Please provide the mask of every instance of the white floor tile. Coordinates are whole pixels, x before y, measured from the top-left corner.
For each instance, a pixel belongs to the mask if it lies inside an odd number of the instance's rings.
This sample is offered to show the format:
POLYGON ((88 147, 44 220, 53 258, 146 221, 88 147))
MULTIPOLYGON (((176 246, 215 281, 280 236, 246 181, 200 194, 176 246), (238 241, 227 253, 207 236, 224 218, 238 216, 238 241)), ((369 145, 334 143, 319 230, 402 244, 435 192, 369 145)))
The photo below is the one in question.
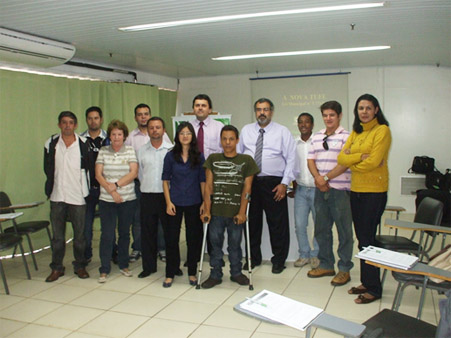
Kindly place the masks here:
POLYGON ((109 337, 126 337, 148 320, 148 317, 132 315, 122 313, 110 312, 106 312, 93 320, 79 329, 78 330, 79 332, 98 335, 109 337))
POLYGON ((0 318, 0 337, 5 337, 22 328, 27 325, 26 323, 13 320, 3 319, 0 318))
POLYGON ((257 320, 239 313, 233 310, 233 305, 224 304, 217 309, 203 324, 214 326, 222 327, 239 329, 248 331, 252 331, 256 329, 261 322, 257 320))
POLYGON ((223 288, 215 287, 211 289, 197 289, 193 287, 178 298, 180 300, 192 301, 204 303, 217 304, 221 304, 232 295, 236 290, 228 288, 223 288))
POLYGON ((58 284, 53 286, 53 287, 33 296, 34 299, 38 299, 45 300, 62 303, 67 303, 89 292, 89 289, 63 284, 58 284))
POLYGON ((12 295, 0 295, 0 310, 2 310, 12 305, 22 301, 26 298, 12 295))
POLYGON ((63 329, 44 326, 34 324, 30 324, 20 329, 8 337, 11 338, 22 338, 26 337, 41 338, 47 338, 51 337, 54 338, 65 337, 72 332, 71 331, 63 329))
POLYGON ((157 314, 156 313, 155 318, 190 322, 191 323, 201 323, 212 313, 217 309, 218 305, 214 304, 203 303, 190 301, 180 300, 176 300, 170 304, 157 314))
POLYGON ((228 338, 232 337, 237 338, 246 338, 251 337, 252 333, 251 331, 247 331, 235 329, 221 327, 217 327, 205 325, 202 325, 194 331, 190 336, 190 338, 209 338, 213 337, 218 338, 228 338))
POLYGON ((31 280, 23 280, 11 286, 10 287, 10 293, 11 295, 27 297, 31 297, 43 291, 51 288, 54 286, 56 286, 51 283, 47 283, 39 281, 31 280))
POLYGON ((100 290, 96 289, 72 301, 70 304, 75 305, 106 310, 111 308, 130 296, 130 294, 106 290, 100 290))
POLYGON ((153 296, 141 295, 131 295, 115 306, 110 311, 121 312, 131 314, 141 315, 151 317, 162 310, 169 304, 174 301, 173 299, 153 296))
POLYGON ((15 304, 1 311, 0 312, 0 318, 3 318, 21 321, 24 322, 31 322, 62 306, 62 305, 57 303, 31 299, 26 299, 21 302, 15 304))
POLYGON ((198 324, 168 320, 156 318, 152 318, 139 328, 132 333, 128 338, 147 338, 151 337, 166 338, 182 338, 189 337, 192 332, 198 327, 198 324))
POLYGON ((70 330, 76 330, 90 321, 104 313, 104 311, 102 310, 76 306, 70 305, 65 305, 52 312, 36 320, 34 323, 47 326, 54 327, 62 328, 70 330))

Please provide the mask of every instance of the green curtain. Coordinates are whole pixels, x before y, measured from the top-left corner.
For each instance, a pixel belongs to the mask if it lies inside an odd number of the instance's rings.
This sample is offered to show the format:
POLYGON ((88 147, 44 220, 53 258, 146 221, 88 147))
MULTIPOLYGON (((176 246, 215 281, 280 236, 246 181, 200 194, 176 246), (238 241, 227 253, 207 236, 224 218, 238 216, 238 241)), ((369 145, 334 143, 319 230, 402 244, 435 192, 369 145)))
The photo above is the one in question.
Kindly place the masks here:
POLYGON ((166 131, 172 141, 173 130, 172 123, 172 117, 176 115, 177 92, 173 91, 165 90, 159 90, 159 103, 160 101, 159 110, 159 115, 165 122, 166 131))
MULTIPOLYGON (((7 192, 14 204, 45 200, 44 188, 45 176, 43 172, 43 147, 45 142, 51 135, 59 132, 57 117, 62 110, 70 110, 78 116, 78 125, 77 132, 82 133, 86 128, 85 117, 84 113, 87 107, 95 105, 101 107, 104 113, 104 130, 112 119, 119 119, 125 122, 131 131, 136 127, 133 108, 139 103, 147 103, 151 108, 153 116, 160 116, 160 111, 163 111, 162 117, 169 126, 171 122, 171 116, 175 115, 176 92, 161 91, 155 86, 122 83, 113 83, 62 78, 0 70, 0 190, 7 192)), ((25 221, 36 217, 48 219, 49 208, 42 206, 27 211, 20 221, 25 221)))

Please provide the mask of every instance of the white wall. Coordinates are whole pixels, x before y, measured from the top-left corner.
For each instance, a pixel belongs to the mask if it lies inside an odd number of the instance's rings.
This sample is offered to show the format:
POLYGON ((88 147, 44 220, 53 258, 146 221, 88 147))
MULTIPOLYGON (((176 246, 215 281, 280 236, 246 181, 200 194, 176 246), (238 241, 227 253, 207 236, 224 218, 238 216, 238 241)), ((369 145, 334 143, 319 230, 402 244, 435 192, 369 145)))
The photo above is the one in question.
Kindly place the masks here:
MULTIPOLYGON (((364 93, 371 93, 377 97, 390 124, 393 140, 389 161, 390 183, 388 204, 404 206, 410 214, 414 212, 414 197, 400 195, 400 176, 406 174, 415 155, 427 155, 436 158, 436 167, 442 171, 447 168, 451 168, 451 138, 450 134, 451 124, 451 69, 428 66, 402 66, 398 67, 377 67, 342 69, 338 71, 350 71, 349 80, 349 107, 353 108, 356 98, 364 93)), ((208 94, 213 102, 213 109, 222 113, 232 114, 232 123, 240 128, 246 124, 254 121, 252 110, 250 77, 255 77, 251 75, 238 75, 181 79, 179 86, 179 104, 177 112, 190 111, 193 97, 200 93, 208 94)), ((336 72, 337 70, 308 71, 310 74, 317 73, 336 72)), ((345 126, 350 130, 353 118, 349 116, 349 125, 345 126)), ((286 74, 277 74, 261 74, 261 76, 284 75, 286 74)), ((322 121, 318 121, 316 126, 318 130, 322 121)), ((306 72, 299 72, 296 74, 305 74, 306 72)))

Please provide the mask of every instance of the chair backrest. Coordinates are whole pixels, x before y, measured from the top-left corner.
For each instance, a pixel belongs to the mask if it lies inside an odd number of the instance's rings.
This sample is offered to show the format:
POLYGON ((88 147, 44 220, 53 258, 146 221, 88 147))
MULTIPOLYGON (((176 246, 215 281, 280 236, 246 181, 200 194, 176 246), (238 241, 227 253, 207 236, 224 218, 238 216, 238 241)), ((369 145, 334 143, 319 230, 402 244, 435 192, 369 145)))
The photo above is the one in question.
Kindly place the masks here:
POLYGON ((419 205, 415 215, 414 222, 419 223, 434 225, 440 225, 442 220, 443 214, 443 203, 438 200, 434 199, 430 197, 425 197, 419 205))
MULTIPOLYGON (((6 193, 2 191, 1 193, 0 191, 0 208, 7 207, 11 205, 10 199, 6 193)), ((0 209, 0 214, 15 212, 13 210, 9 209, 0 209)))

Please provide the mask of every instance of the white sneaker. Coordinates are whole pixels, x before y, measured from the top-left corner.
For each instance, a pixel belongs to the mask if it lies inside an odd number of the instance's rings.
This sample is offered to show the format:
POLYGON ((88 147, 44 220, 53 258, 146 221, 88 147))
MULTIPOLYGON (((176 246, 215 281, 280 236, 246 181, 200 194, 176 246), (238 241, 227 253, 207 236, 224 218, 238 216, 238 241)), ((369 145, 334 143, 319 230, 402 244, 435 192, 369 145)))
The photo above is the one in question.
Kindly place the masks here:
POLYGON ((128 270, 122 269, 120 269, 120 273, 126 277, 131 277, 133 276, 132 272, 127 269, 128 270))
POLYGON ((102 284, 106 282, 107 278, 107 274, 101 274, 98 280, 98 283, 102 283, 102 284))
POLYGON ((294 262, 294 266, 297 267, 301 267, 307 265, 309 262, 310 261, 309 258, 300 258, 294 262))
POLYGON ((320 260, 316 257, 312 257, 311 259, 310 257, 310 264, 313 269, 317 268, 317 266, 318 268, 320 264, 320 260))

